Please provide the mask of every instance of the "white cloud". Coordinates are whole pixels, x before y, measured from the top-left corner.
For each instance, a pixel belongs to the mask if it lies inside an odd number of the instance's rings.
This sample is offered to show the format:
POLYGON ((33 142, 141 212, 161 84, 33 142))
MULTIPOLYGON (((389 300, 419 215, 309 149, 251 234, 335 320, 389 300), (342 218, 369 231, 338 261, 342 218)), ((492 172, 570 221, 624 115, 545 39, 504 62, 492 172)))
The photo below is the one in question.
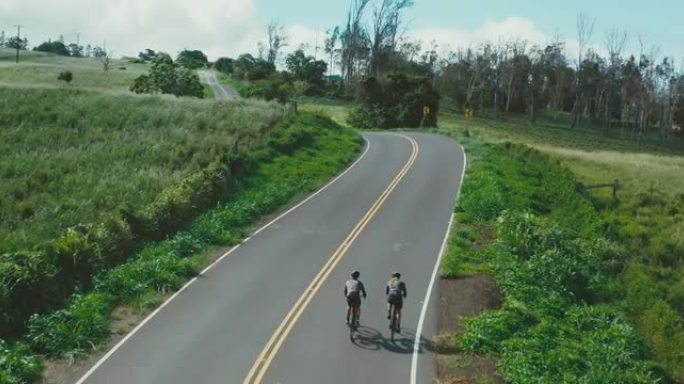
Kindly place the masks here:
POLYGON ((175 53, 185 48, 202 49, 213 58, 223 55, 233 56, 246 51, 254 52, 258 41, 262 39, 265 32, 265 23, 257 14, 254 0, 63 0, 59 1, 31 0, 1 0, 0 5, 0 26, 8 35, 12 33, 12 25, 19 23, 23 24, 31 45, 36 45, 45 40, 63 35, 68 42, 76 41, 76 34, 80 33, 82 43, 100 45, 106 40, 108 50, 114 51, 116 55, 134 55, 145 48, 150 48, 175 53))
MULTIPOLYGON (((417 29, 407 32, 410 39, 421 41, 425 49, 434 41, 438 44, 438 50, 443 54, 461 48, 474 47, 487 42, 497 43, 515 40, 526 41, 529 46, 547 44, 555 38, 542 32, 530 19, 514 16, 500 20, 487 20, 480 26, 471 30, 459 28, 440 27, 417 29)), ((577 50, 577 43, 569 39, 566 43, 566 54, 574 55, 577 50)))

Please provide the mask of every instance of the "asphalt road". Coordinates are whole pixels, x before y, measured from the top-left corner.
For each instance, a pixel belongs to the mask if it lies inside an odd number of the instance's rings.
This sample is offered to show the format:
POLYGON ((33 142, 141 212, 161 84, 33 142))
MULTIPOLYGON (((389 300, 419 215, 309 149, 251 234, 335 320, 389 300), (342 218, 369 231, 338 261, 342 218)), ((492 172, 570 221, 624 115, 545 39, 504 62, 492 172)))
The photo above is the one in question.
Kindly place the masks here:
POLYGON ((199 71, 200 80, 204 83, 208 84, 212 89, 215 99, 230 100, 240 97, 239 96, 238 92, 233 88, 227 85, 223 85, 219 83, 214 73, 207 71, 199 71))
POLYGON ((358 162, 325 189, 254 235, 187 286, 104 357, 79 383, 270 383, 293 384, 322 383, 408 383, 414 373, 417 383, 432 383, 435 366, 429 343, 436 330, 436 289, 425 311, 425 319, 418 345, 414 341, 425 297, 431 282, 459 186, 465 159, 460 146, 448 139, 436 135, 410 133, 403 136, 372 132, 365 135, 368 141, 367 150, 358 162), (402 333, 392 343, 389 339, 385 306, 384 287, 391 271, 403 272, 409 298, 405 301, 402 333), (344 320, 346 302, 343 296, 343 285, 352 269, 359 269, 369 295, 363 306, 360 333, 352 343, 344 320))

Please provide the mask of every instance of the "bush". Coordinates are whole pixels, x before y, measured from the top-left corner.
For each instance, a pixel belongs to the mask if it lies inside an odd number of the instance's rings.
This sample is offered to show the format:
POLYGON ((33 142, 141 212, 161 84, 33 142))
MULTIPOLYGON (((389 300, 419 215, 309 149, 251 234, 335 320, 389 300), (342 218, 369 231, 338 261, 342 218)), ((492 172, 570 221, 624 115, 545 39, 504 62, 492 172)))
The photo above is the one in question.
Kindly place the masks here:
POLYGON ((234 60, 229 58, 221 57, 214 64, 214 68, 218 71, 222 73, 227 74, 229 75, 233 73, 234 67, 234 60))
POLYGON ((40 360, 36 357, 31 355, 27 345, 22 343, 18 343, 11 346, 0 338, 0 383, 7 384, 21 384, 34 382, 40 378, 42 367, 40 360))
POLYGON ((48 356, 60 358, 81 356, 96 348, 99 343, 110 333, 109 326, 109 317, 112 307, 112 301, 110 296, 102 293, 95 293, 84 296, 78 295, 73 297, 70 304, 67 308, 45 315, 33 315, 29 321, 28 327, 29 331, 27 337, 35 351, 48 356))
POLYGON ((429 78, 421 76, 407 75, 398 73, 388 75, 387 80, 381 81, 373 77, 364 80, 360 86, 359 97, 361 101, 361 105, 352 110, 349 120, 350 125, 360 128, 384 128, 436 126, 439 109, 439 95, 433 87, 429 78), (428 109, 430 113, 424 114, 424 108, 428 109))
MULTIPOLYGON (((611 275, 620 271, 614 267, 625 257, 623 248, 600 236, 601 221, 597 212, 575 190, 573 175, 546 156, 523 146, 504 144, 495 146, 483 145, 477 148, 476 160, 471 163, 459 203, 458 216, 460 224, 452 238, 452 248, 445 257, 443 269, 450 276, 457 274, 464 263, 487 263, 505 297, 503 309, 484 313, 466 322, 466 330, 457 341, 465 351, 493 354, 499 358, 501 371, 510 383, 549 382, 606 383, 655 383, 663 371, 650 362, 643 342, 617 304, 599 304, 612 294, 611 275), (482 248, 482 239, 490 239, 489 243, 482 248), (486 233, 492 228, 497 229, 494 235, 486 233)), ((634 269, 630 274, 635 289, 627 291, 627 297, 638 297, 645 305, 655 292, 642 270, 634 269)))
POLYGON ((187 50, 187 49, 180 52, 177 57, 177 63, 182 66, 188 69, 193 70, 204 68, 208 66, 208 59, 206 55, 201 51, 197 50, 187 50))
POLYGON ((41 44, 33 49, 35 51, 46 52, 55 54, 63 56, 70 56, 69 50, 65 44, 60 41, 49 41, 41 43, 41 44))
POLYGON ((73 79, 73 75, 71 71, 62 71, 58 76, 58 80, 61 81, 65 81, 66 83, 70 83, 73 79))
POLYGON ((149 75, 142 75, 135 79, 133 84, 129 89, 135 93, 155 93, 172 94, 176 96, 188 96, 200 98, 204 98, 204 93, 202 85, 197 74, 187 67, 173 62, 169 56, 164 54, 159 54, 153 60, 149 75))

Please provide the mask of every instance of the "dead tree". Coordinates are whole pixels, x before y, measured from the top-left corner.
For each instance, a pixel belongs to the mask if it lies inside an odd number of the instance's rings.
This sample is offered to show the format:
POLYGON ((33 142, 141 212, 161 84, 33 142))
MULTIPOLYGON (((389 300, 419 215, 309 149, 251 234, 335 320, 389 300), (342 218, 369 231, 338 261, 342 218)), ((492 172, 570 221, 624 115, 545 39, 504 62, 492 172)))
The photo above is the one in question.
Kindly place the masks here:
POLYGON ((577 32, 579 48, 578 55, 578 59, 576 68, 575 91, 575 100, 573 106, 571 127, 576 127, 579 123, 581 111, 581 96, 583 84, 583 81, 581 73, 581 67, 582 65, 584 52, 593 34, 595 22, 595 20, 590 21, 584 13, 580 13, 577 18, 577 32))

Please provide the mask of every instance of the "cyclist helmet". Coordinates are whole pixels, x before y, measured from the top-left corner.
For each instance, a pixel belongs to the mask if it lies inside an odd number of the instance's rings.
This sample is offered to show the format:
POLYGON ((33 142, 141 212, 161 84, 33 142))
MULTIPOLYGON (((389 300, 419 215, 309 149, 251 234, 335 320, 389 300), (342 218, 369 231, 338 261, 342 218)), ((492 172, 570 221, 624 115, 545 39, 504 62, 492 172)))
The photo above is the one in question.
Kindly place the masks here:
POLYGON ((360 276, 360 272, 358 271, 354 271, 351 273, 351 277, 354 279, 356 279, 360 276))
POLYGON ((393 272, 392 275, 393 278, 401 278, 401 274, 398 272, 393 272))

